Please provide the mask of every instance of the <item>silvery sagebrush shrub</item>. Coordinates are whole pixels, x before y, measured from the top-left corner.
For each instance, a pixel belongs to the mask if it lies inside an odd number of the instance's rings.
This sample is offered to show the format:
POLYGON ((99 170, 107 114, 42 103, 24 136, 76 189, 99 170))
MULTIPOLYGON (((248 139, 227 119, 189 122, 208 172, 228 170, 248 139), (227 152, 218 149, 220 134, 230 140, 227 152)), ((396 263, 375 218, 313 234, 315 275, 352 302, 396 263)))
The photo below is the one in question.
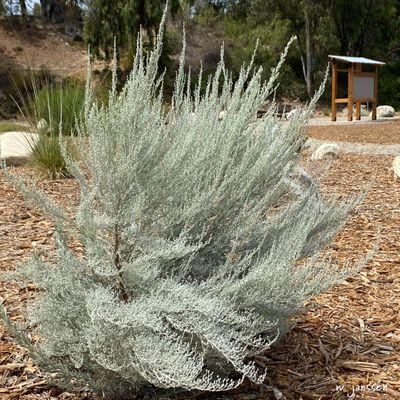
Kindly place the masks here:
POLYGON ((266 84, 261 79, 261 68, 243 67, 235 83, 221 61, 214 76, 208 80, 205 92, 201 92, 201 73, 195 90, 190 89, 191 76, 184 72, 184 50, 177 75, 171 109, 166 112, 163 106, 162 80, 157 71, 161 50, 165 14, 156 45, 148 56, 144 56, 140 36, 132 72, 121 92, 117 94, 115 72, 108 106, 92 104, 90 78, 87 85, 84 121, 78 126, 82 164, 75 162, 64 150, 67 166, 80 185, 80 202, 73 219, 37 189, 11 177, 28 198, 54 218, 56 229, 56 256, 54 262, 48 263, 35 256, 17 272, 19 278, 32 280, 40 290, 38 298, 29 310, 30 322, 40 337, 39 343, 32 343, 22 329, 11 322, 2 308, 3 320, 20 343, 30 350, 38 363, 60 381, 88 387, 111 398, 131 398, 145 394, 153 398, 177 391, 221 391, 237 387, 245 378, 262 384, 266 374, 251 361, 253 356, 262 353, 282 336, 309 299, 343 279, 347 272, 317 255, 340 228, 355 202, 341 203, 321 198, 317 184, 299 167, 299 153, 304 140, 304 127, 322 91, 322 86, 310 104, 285 124, 278 120, 273 100, 267 113, 255 122, 256 111, 275 91, 275 82, 288 48, 266 84), (69 245, 71 237, 79 240, 85 249, 82 255, 76 255, 69 245))

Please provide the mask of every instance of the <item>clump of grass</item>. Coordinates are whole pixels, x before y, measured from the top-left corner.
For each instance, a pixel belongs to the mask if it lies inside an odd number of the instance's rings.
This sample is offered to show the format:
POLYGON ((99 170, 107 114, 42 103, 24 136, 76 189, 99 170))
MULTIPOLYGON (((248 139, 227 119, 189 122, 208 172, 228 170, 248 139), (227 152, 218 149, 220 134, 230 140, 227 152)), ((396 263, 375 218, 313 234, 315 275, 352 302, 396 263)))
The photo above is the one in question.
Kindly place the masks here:
POLYGON ((75 135, 75 125, 77 118, 80 118, 84 107, 85 96, 83 88, 75 82, 67 81, 63 83, 56 83, 52 80, 44 78, 38 79, 32 72, 29 79, 24 82, 22 90, 18 90, 18 98, 16 102, 23 117, 32 128, 38 131, 38 137, 28 139, 31 155, 31 164, 36 167, 42 176, 52 179, 57 179, 69 176, 65 161, 62 154, 59 140, 59 136, 67 137, 75 135))
POLYGON ((24 83, 23 90, 18 90, 18 98, 16 101, 20 111, 24 118, 32 126, 37 127, 39 122, 45 120, 51 133, 56 136, 60 134, 64 136, 70 136, 74 134, 75 120, 81 116, 84 106, 84 91, 82 87, 76 83, 67 82, 63 84, 51 82, 50 80, 44 79, 38 81, 32 73, 31 75, 30 82, 24 83))
POLYGON ((59 141, 59 137, 53 135, 39 134, 38 139, 29 141, 29 145, 31 153, 30 160, 30 164, 36 168, 42 177, 50 179, 58 179, 68 177, 69 175, 64 158, 62 154, 59 141))
POLYGON ((37 126, 39 121, 44 120, 47 122, 50 132, 55 136, 61 134, 65 136, 69 136, 74 134, 75 124, 76 118, 80 118, 84 105, 84 92, 81 87, 74 85, 68 85, 64 87, 46 87, 37 92, 25 112, 31 122, 37 126))

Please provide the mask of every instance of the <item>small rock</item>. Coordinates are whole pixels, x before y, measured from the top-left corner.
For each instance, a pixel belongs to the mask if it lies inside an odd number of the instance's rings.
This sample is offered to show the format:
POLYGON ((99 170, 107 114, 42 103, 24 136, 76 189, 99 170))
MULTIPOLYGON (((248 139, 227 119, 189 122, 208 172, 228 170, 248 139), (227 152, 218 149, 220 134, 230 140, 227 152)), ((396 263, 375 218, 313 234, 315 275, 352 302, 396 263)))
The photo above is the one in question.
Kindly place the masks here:
POLYGON ((367 116, 365 117, 369 116, 370 113, 366 105, 361 105, 361 111, 360 109, 361 116, 367 116))
POLYGON ((394 117, 395 115, 395 111, 393 107, 386 105, 382 106, 377 107, 377 118, 381 118, 394 117))
POLYGON ((400 156, 396 156, 393 160, 391 170, 393 171, 393 175, 395 181, 396 180, 400 178, 400 156))
POLYGON ((293 119, 299 112, 299 110, 295 109, 293 109, 286 114, 286 119, 289 120, 293 119))
POLYGON ((225 118, 226 112, 227 111, 223 110, 219 113, 219 120, 223 120, 225 118))
POLYGON ((321 160, 327 158, 331 158, 340 156, 339 155, 339 147, 337 144, 331 143, 325 143, 316 148, 315 150, 311 156, 311 160, 321 160))
POLYGON ((37 129, 40 134, 45 134, 49 133, 49 126, 46 120, 45 119, 41 119, 37 124, 37 129))
POLYGON ((240 400, 255 400, 257 399, 257 395, 255 394, 241 394, 239 397, 240 400))

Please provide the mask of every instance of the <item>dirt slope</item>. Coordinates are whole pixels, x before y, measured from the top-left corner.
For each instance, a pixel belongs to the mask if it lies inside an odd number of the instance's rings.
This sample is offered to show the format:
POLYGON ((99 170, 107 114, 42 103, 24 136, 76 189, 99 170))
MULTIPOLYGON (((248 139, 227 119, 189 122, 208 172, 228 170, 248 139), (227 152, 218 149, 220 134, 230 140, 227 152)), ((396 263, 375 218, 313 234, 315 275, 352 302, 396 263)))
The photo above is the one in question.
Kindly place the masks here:
POLYGON ((85 44, 82 42, 77 42, 73 41, 61 32, 59 27, 52 25, 43 25, 40 20, 31 18, 26 28, 23 29, 18 18, 0 17, 0 70, 7 68, 19 68, 23 69, 30 68, 36 69, 44 67, 51 72, 57 75, 67 76, 70 75, 85 75, 87 61, 85 44))

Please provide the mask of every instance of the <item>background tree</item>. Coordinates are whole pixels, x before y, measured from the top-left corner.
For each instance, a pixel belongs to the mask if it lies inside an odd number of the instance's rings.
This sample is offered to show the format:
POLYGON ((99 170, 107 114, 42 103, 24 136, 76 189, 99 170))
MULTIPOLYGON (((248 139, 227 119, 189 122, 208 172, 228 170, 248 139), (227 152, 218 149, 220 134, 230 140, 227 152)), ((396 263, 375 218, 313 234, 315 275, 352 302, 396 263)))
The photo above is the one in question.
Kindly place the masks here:
POLYGON ((0 16, 2 11, 3 15, 17 15, 20 11, 20 5, 18 0, 0 0, 0 16))
POLYGON ((42 13, 42 19, 47 22, 55 22, 59 23, 64 22, 65 16, 65 12, 64 3, 60 0, 40 0, 41 9, 42 13))
POLYGON ((28 15, 27 10, 27 8, 25 0, 19 0, 19 3, 21 15, 26 21, 28 15))
POLYGON ((279 14, 281 19, 289 21, 289 32, 296 37, 303 75, 309 97, 313 97, 315 82, 315 71, 321 67, 319 64, 321 50, 325 48, 325 35, 320 31, 326 31, 327 23, 326 1, 322 0, 313 1, 307 0, 267 0, 267 2, 263 2, 259 0, 252 1, 253 15, 258 15, 258 18, 267 13, 270 17, 279 14))
MULTIPOLYGON (((109 59, 112 53, 114 38, 116 39, 118 49, 122 51, 126 50, 130 55, 134 55, 136 44, 136 38, 140 28, 144 31, 147 46, 151 47, 154 42, 155 34, 157 28, 160 22, 165 5, 165 1, 153 0, 124 0, 116 2, 111 2, 107 0, 88 0, 86 3, 86 11, 84 29, 85 36, 87 41, 97 56, 102 55, 105 59, 109 59)), ((179 9, 180 4, 184 5, 185 1, 174 0, 170 2, 171 11, 174 13, 179 9)))
MULTIPOLYGON (((279 50, 292 36, 296 36, 296 45, 292 48, 282 72, 284 77, 277 96, 305 100, 313 95, 316 85, 322 80, 329 53, 371 57, 387 63, 381 70, 379 84, 380 101, 400 106, 400 86, 398 79, 400 36, 400 0, 355 0, 350 3, 344 0, 172 0, 161 62, 161 67, 167 67, 178 58, 181 32, 184 22, 188 27, 188 41, 192 60, 202 58, 210 74, 214 70, 218 61, 218 47, 224 41, 226 45, 226 60, 236 77, 244 59, 248 59, 253 52, 255 40, 260 39, 255 61, 267 72, 279 58, 279 50)), ((144 45, 147 52, 154 42, 155 29, 159 23, 165 0, 41 0, 41 11, 44 22, 63 23, 69 37, 80 38, 84 37, 95 55, 107 59, 111 57, 115 37, 123 70, 130 70, 136 43, 135 38, 141 26, 144 33, 144 45)), ((23 0, 0 0, 0 15, 24 15, 31 4, 23 0)), ((171 75, 166 81, 172 83, 171 75)))
POLYGON ((41 9, 41 7, 40 3, 35 3, 32 10, 32 14, 36 17, 40 18, 42 14, 41 9))
POLYGON ((378 54, 386 47, 393 37, 393 29, 398 22, 397 15, 399 2, 396 0, 383 0, 379 1, 369 0, 357 0, 350 2, 343 0, 332 0, 330 3, 330 13, 335 29, 336 36, 340 44, 340 53, 355 56, 365 55, 367 53, 378 54))
MULTIPOLYGON (((400 107, 400 97, 398 88, 398 69, 400 34, 400 20, 399 16, 400 4, 399 0, 357 0, 350 3, 345 0, 236 0, 214 1, 210 0, 208 4, 217 5, 226 18, 232 17, 246 25, 246 29, 236 33, 236 39, 232 35, 233 52, 245 52, 251 49, 239 38, 252 30, 252 35, 261 39, 265 46, 271 49, 277 41, 277 37, 264 31, 271 30, 271 21, 276 21, 277 25, 286 28, 286 40, 292 35, 296 36, 297 50, 288 60, 288 67, 295 74, 290 84, 296 96, 302 98, 301 79, 305 82, 307 97, 312 96, 316 83, 322 80, 321 74, 328 60, 328 55, 333 53, 346 55, 370 57, 384 61, 386 65, 381 71, 379 83, 380 98, 400 107)), ((262 65, 269 67, 265 57, 262 65)))
POLYGON ((191 7, 194 3, 194 0, 177 0, 177 1, 173 3, 174 9, 173 8, 172 12, 179 15, 180 23, 180 27, 182 31, 184 25, 188 23, 190 15, 190 11, 191 7))
MULTIPOLYGON (((256 41, 258 38, 258 45, 254 60, 256 66, 263 66, 263 77, 267 77, 271 69, 275 66, 278 61, 281 50, 286 44, 291 36, 289 22, 275 16, 265 15, 263 19, 257 14, 256 10, 249 7, 248 1, 241 1, 231 5, 227 12, 222 9, 219 11, 220 18, 215 22, 223 28, 221 35, 225 43, 225 57, 227 65, 234 70, 234 76, 238 76, 244 60, 252 58, 255 48, 256 41)), ((282 68, 282 79, 279 88, 279 95, 288 95, 293 90, 291 96, 295 95, 298 85, 288 62, 282 68)))

